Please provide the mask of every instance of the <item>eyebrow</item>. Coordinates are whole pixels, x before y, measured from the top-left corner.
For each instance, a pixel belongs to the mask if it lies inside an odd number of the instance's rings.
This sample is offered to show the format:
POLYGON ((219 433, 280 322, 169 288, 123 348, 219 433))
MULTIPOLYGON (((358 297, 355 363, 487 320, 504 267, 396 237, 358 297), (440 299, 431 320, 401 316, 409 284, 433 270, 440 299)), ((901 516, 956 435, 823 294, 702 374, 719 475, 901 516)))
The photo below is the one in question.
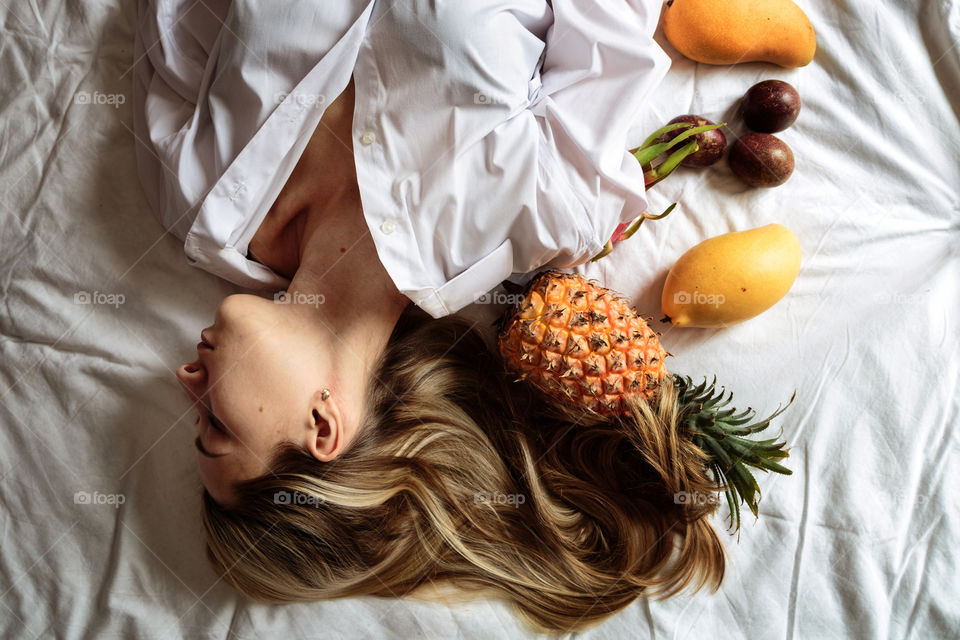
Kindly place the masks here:
POLYGON ((221 457, 227 454, 212 454, 206 451, 202 444, 201 440, 199 436, 194 439, 195 446, 200 453, 205 456, 209 458, 214 458, 221 457))

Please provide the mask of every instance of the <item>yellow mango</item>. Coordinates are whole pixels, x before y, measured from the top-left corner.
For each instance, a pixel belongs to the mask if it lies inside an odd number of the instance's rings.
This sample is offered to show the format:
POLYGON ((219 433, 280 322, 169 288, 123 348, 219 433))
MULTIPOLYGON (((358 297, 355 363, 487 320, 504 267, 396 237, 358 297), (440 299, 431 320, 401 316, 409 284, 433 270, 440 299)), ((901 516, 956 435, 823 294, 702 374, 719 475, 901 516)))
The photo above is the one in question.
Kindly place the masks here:
POLYGON ((673 266, 666 279, 661 300, 663 312, 674 326, 685 327, 716 328, 729 326, 751 318, 770 308, 788 292, 797 277, 801 262, 801 248, 797 237, 787 228, 778 224, 770 224, 746 231, 727 233, 705 240, 684 253, 673 266))
POLYGON ((816 48, 816 37, 811 23, 803 11, 792 0, 671 0, 665 8, 662 17, 662 26, 667 40, 683 55, 695 61, 721 65, 760 61, 773 63, 790 68, 805 66, 813 59, 816 48))

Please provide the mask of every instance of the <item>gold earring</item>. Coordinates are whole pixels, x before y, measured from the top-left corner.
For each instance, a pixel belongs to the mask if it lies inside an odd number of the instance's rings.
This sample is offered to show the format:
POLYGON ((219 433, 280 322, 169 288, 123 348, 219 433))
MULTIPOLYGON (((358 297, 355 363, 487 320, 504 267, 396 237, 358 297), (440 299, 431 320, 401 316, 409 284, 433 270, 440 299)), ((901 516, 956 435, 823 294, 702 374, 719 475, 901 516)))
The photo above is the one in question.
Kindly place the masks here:
POLYGON ((330 396, 331 395, 329 390, 324 388, 321 392, 321 396, 320 396, 322 401, 326 401, 330 396))

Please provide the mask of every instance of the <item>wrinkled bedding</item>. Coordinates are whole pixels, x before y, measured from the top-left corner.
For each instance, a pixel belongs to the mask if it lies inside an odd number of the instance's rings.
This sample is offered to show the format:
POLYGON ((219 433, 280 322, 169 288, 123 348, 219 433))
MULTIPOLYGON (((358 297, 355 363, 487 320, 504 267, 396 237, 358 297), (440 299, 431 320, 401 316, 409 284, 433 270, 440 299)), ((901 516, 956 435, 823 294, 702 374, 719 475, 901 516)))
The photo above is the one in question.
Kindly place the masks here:
MULTIPOLYGON (((641 601, 579 636, 587 638, 950 638, 960 630, 960 479, 960 399, 960 4, 946 0, 800 0, 817 30, 819 49, 811 66, 789 71, 761 63, 712 68, 685 60, 658 34, 674 65, 647 109, 638 115, 633 144, 675 115, 693 112, 729 124, 728 139, 742 133, 735 101, 754 82, 774 76, 794 84, 805 102, 798 122, 780 135, 796 153, 797 171, 783 187, 747 190, 723 164, 701 171, 682 169, 650 193, 653 210, 680 203, 670 218, 645 224, 638 234, 584 272, 629 295, 662 334, 674 371, 697 377, 717 375, 741 404, 768 414, 796 393, 796 401, 776 424, 791 444, 791 477, 763 476, 760 520, 747 516, 741 536, 727 536, 728 573, 721 589, 661 601, 641 601), (659 295, 668 269, 685 250, 709 236, 771 223, 785 224, 799 236, 804 252, 801 274, 785 300, 752 321, 724 330, 677 329, 660 323, 659 295)), ((485 638, 530 636, 502 602, 482 599, 454 606, 428 602, 364 598, 277 607, 247 603, 215 577, 204 559, 192 438, 194 417, 172 374, 232 286, 187 264, 178 240, 164 233, 149 210, 137 178, 130 104, 134 9, 118 0, 32 1, 0 3, 0 444, 0 637, 9 638, 383 638, 485 638)))

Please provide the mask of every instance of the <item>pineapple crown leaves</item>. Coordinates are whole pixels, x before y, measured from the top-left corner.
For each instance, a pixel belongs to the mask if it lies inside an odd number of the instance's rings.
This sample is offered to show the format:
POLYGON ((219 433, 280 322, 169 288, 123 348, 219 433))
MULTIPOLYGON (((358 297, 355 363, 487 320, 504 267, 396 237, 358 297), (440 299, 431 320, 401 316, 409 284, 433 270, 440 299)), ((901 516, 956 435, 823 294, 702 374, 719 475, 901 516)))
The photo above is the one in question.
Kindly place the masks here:
POLYGON ((776 442, 781 437, 761 440, 754 440, 747 437, 765 430, 773 419, 782 414, 795 398, 795 391, 787 403, 765 418, 753 421, 756 412, 749 408, 740 412, 729 406, 733 395, 722 389, 716 391, 716 377, 708 384, 707 379, 695 386, 689 377, 674 375, 674 381, 677 386, 680 411, 679 425, 688 432, 694 444, 710 456, 709 467, 725 493, 730 513, 730 527, 739 533, 741 522, 740 503, 744 502, 754 515, 758 517, 758 504, 761 494, 758 483, 748 467, 788 475, 793 472, 777 462, 789 456, 789 449, 784 449, 786 442, 776 442))

